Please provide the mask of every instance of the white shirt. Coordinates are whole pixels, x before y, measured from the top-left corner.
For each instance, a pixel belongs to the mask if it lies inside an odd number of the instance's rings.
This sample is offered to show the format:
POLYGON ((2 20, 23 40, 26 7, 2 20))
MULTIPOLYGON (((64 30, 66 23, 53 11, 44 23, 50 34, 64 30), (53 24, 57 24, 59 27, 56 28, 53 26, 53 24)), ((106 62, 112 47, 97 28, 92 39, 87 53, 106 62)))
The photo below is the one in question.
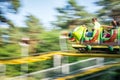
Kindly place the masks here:
POLYGON ((94 28, 95 29, 99 29, 101 26, 99 22, 95 22, 94 25, 95 23, 94 28))

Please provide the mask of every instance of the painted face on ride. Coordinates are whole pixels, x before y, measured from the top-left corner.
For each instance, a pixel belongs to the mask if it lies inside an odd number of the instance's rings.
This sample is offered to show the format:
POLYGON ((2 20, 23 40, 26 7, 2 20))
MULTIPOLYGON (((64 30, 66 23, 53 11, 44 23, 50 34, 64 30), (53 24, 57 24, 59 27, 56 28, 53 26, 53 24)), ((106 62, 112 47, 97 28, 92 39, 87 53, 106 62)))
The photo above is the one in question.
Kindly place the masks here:
POLYGON ((68 35, 69 38, 73 38, 72 32, 71 31, 68 35))

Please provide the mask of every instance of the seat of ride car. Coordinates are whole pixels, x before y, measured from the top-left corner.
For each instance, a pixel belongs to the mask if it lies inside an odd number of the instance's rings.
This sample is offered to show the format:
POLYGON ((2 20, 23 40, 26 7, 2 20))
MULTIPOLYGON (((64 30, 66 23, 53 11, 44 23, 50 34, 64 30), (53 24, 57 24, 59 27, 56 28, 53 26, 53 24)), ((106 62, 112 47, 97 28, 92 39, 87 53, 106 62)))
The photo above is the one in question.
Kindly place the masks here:
POLYGON ((101 36, 103 40, 103 41, 110 40, 108 39, 112 36, 110 35, 113 35, 113 26, 103 25, 102 24, 103 31, 102 36, 101 36))
POLYGON ((97 30, 91 29, 93 30, 86 35, 88 36, 85 36, 85 40, 89 41, 90 40, 94 37, 95 37, 95 36, 97 32, 97 30))

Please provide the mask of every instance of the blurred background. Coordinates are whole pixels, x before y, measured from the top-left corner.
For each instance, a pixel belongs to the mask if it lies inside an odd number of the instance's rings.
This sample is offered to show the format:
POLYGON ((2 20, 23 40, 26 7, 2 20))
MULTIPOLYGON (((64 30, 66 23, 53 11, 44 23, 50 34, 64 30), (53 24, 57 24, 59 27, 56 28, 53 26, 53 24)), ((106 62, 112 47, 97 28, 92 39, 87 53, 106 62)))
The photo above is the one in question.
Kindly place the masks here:
MULTIPOLYGON (((38 53, 53 51, 60 51, 59 41, 59 37, 63 31, 69 32, 73 30, 76 26, 82 25, 86 25, 90 30, 93 26, 91 20, 93 17, 97 17, 99 22, 103 25, 111 25, 110 23, 115 16, 117 21, 120 21, 120 0, 0 0, 0 50, 0 58, 9 58, 14 57, 12 58, 20 57, 21 55, 21 45, 24 46, 29 46, 28 53, 28 55, 34 55, 38 53), (25 43, 26 44, 21 44, 21 43, 25 43)), ((40 70, 51 67, 53 65, 52 63, 52 59, 47 61, 33 63, 29 63, 29 69, 28 73, 40 70), (36 64, 40 63, 39 64, 39 65, 36 64), (44 66, 41 65, 45 64, 44 65, 44 66)), ((16 76, 21 74, 20 71, 20 65, 7 65, 6 75, 9 76, 16 76)), ((70 57, 70 62, 76 61, 81 59, 82 58, 70 57)), ((72 50, 71 46, 70 45, 72 44, 68 44, 68 50, 72 50)), ((91 79, 94 80, 101 80, 99 79, 91 79)), ((103 79, 106 80, 106 79, 107 78, 103 79)))

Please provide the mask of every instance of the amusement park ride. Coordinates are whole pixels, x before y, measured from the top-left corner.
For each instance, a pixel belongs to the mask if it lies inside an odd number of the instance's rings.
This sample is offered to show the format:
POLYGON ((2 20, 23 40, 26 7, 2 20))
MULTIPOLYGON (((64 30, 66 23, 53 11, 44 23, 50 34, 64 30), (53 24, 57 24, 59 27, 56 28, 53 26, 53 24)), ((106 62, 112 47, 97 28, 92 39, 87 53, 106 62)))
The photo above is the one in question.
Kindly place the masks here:
POLYGON ((120 49, 120 27, 116 28, 112 28, 111 26, 101 26, 101 28, 97 29, 92 32, 92 36, 90 37, 86 36, 87 30, 88 29, 84 26, 80 26, 76 28, 69 34, 70 40, 73 39, 71 40, 75 39, 73 40, 77 42, 77 43, 72 45, 72 47, 82 52, 84 51, 87 52, 85 51, 90 51, 94 50, 97 51, 101 50, 102 51, 106 51, 118 53, 120 49), (104 31, 107 30, 107 31, 109 30, 110 35, 109 37, 105 37, 104 35, 104 31))
MULTIPOLYGON (((82 52, 91 51, 96 50, 94 51, 99 51, 99 50, 103 51, 107 51, 113 53, 113 52, 115 53, 119 53, 120 49, 120 27, 114 28, 112 27, 114 26, 109 26, 105 25, 101 26, 102 27, 98 29, 93 31, 92 34, 92 36, 88 37, 87 35, 86 37, 87 29, 85 26, 82 25, 78 27, 73 30, 69 35, 70 40, 73 41, 74 41, 75 38, 75 40, 77 43, 78 44, 73 44, 72 47, 82 52), (109 32, 109 36, 105 37, 104 34, 105 36, 105 31, 109 32)), ((110 11, 112 12, 107 15, 112 18, 119 23, 118 27, 120 24, 120 11, 119 9, 115 9, 110 11)))

